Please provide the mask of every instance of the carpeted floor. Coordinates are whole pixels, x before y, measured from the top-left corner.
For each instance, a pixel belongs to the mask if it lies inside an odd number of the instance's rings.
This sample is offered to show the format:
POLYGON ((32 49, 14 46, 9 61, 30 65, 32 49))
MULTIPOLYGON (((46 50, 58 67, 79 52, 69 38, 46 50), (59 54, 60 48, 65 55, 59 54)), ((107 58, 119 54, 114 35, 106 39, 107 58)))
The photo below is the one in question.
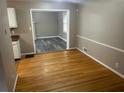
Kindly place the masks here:
POLYGON ((53 38, 47 38, 37 39, 36 41, 36 45, 37 53, 42 53, 55 51, 64 50, 66 49, 66 42, 60 38, 59 37, 55 37, 53 38))

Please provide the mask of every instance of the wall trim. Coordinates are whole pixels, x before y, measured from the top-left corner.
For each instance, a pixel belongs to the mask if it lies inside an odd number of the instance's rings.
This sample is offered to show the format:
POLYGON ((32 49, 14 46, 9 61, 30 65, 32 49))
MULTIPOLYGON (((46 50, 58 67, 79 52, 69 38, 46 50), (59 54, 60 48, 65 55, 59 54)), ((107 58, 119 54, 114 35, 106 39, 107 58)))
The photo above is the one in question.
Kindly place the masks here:
MULTIPOLYGON (((37 53, 33 52, 29 52, 31 53, 22 53, 21 56, 31 55, 34 54, 35 55, 37 53)), ((77 49, 77 47, 71 47, 73 48, 65 49, 66 50, 77 49)))
POLYGON ((58 36, 58 37, 66 42, 68 41, 60 36, 58 36))
POLYGON ((37 54, 35 52, 31 52, 29 53, 22 53, 21 56, 32 55, 33 54, 37 54))
POLYGON ((13 92, 15 92, 16 87, 18 78, 18 74, 17 73, 16 77, 13 89, 13 92))
POLYGON ((78 35, 77 36, 77 37, 83 39, 96 43, 100 45, 102 45, 106 47, 110 48, 117 51, 124 53, 124 50, 122 49, 117 48, 113 46, 102 43, 88 38, 78 35))
POLYGON ((78 50, 86 55, 92 59, 96 62, 100 64, 114 73, 120 77, 124 79, 124 75, 118 72, 112 68, 108 66, 99 60, 90 55, 79 48, 77 46, 77 50, 78 50))
POLYGON ((35 39, 36 39, 35 36, 35 31, 33 21, 33 16, 32 12, 35 11, 40 12, 44 11, 42 12, 66 12, 68 16, 68 25, 67 30, 68 28, 67 35, 67 49, 71 48, 70 47, 70 10, 68 9, 30 9, 31 22, 31 26, 32 30, 31 28, 32 32, 33 42, 34 50, 35 54, 36 52, 35 39))

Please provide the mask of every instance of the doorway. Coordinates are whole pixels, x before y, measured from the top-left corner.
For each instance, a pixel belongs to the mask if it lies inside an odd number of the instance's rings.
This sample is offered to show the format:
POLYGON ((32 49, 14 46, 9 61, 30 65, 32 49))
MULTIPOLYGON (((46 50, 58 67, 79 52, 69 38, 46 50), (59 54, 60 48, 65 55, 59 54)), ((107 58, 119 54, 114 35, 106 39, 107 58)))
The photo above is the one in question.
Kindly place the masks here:
POLYGON ((69 27, 70 23, 69 25, 70 19, 70 12, 69 10, 57 9, 32 9, 30 10, 31 16, 32 33, 33 38, 34 50, 35 53, 42 53, 58 51, 63 50, 69 49, 70 45, 70 39, 69 41, 70 35, 70 29, 69 27))

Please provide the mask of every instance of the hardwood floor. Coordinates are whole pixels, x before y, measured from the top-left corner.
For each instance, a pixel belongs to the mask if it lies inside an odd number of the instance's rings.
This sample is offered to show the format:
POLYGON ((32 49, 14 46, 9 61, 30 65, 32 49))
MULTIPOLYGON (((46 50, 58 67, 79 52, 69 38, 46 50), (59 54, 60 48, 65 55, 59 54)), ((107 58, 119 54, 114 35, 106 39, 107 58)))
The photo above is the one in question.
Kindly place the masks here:
POLYGON ((70 51, 54 52, 56 53, 41 54, 37 55, 33 58, 25 59, 21 60, 18 66, 17 73, 18 71, 19 77, 17 84, 16 91, 21 92, 27 92, 27 91, 32 92, 39 91, 37 92, 46 91, 54 91, 61 92, 59 91, 70 92, 87 92, 94 91, 92 92, 111 91, 124 91, 124 79, 121 78, 116 75, 109 70, 94 61, 90 58, 85 55, 79 51, 77 50, 68 50, 70 51))

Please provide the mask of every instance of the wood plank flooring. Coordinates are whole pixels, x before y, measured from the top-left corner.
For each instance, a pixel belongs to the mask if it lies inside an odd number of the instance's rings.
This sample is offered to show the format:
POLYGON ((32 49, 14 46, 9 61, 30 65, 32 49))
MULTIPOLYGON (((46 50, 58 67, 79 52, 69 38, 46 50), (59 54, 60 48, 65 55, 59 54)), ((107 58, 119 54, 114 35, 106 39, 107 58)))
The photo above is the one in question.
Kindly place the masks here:
POLYGON ((37 39, 36 42, 36 49, 37 53, 42 53, 56 51, 65 50, 66 48, 66 42, 60 38, 58 37, 54 37, 52 38, 45 38, 37 39))
POLYGON ((115 91, 124 91, 124 79, 121 78, 116 75, 109 70, 94 61, 90 58, 85 55, 79 51, 77 50, 71 50, 67 51, 64 51, 52 53, 45 54, 41 54, 37 55, 33 58, 24 59, 20 60, 17 71, 19 75, 19 77, 16 88, 16 91, 21 92, 46 92, 44 91, 50 92, 48 91, 59 92, 88 92, 93 91, 91 92, 115 91))

